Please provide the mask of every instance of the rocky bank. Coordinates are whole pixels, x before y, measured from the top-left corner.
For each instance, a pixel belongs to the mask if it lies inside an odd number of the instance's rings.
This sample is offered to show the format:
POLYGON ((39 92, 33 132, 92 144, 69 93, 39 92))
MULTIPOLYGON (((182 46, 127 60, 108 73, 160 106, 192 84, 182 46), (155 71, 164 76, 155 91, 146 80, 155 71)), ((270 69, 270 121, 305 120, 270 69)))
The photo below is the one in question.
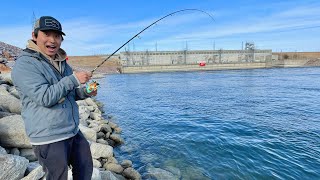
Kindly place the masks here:
MULTIPOLYGON (((13 86, 10 73, 2 73, 0 76, 0 180, 16 180, 20 179, 27 180, 31 180, 44 179, 44 173, 41 166, 38 162, 31 145, 26 135, 24 127, 24 123, 21 116, 21 107, 18 92, 13 86)), ((112 119, 105 119, 102 117, 101 106, 94 99, 88 98, 84 100, 78 101, 80 117, 80 129, 89 142, 94 166, 92 180, 110 180, 141 179, 139 172, 132 167, 132 162, 129 160, 118 161, 114 155, 113 150, 114 147, 124 142, 120 135, 122 130, 118 125, 112 122, 112 119)), ((71 170, 69 170, 69 179, 72 179, 71 170)))

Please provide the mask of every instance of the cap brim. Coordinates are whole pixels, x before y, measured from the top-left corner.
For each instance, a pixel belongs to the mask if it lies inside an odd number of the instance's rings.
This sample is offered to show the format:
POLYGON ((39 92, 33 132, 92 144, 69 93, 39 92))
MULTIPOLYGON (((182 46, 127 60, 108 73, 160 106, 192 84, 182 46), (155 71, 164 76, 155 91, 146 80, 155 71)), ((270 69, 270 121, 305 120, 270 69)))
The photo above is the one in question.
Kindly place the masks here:
POLYGON ((66 36, 65 33, 56 29, 48 28, 39 28, 40 31, 49 31, 49 30, 57 32, 65 36, 66 36))

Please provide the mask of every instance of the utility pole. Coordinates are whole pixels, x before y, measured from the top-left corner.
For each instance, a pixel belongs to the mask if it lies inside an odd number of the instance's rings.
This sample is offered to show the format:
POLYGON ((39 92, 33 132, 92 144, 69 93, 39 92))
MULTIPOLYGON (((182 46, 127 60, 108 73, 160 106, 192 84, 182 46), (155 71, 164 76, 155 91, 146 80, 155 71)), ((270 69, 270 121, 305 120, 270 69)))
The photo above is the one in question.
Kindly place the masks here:
POLYGON ((31 23, 33 24, 31 24, 32 30, 33 33, 34 25, 35 25, 36 17, 34 11, 33 12, 31 23))
POLYGON ((186 52, 188 49, 188 42, 186 40, 186 52))
POLYGON ((157 51, 157 43, 156 41, 155 48, 156 53, 157 51))

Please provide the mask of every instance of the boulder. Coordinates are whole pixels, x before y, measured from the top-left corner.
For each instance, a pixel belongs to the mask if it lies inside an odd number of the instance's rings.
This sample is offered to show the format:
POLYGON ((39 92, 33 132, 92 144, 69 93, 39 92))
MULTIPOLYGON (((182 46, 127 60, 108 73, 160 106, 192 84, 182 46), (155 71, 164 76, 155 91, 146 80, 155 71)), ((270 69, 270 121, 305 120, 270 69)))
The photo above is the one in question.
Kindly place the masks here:
POLYGON ((42 167, 37 160, 36 162, 35 160, 35 162, 31 162, 29 163, 25 172, 25 175, 27 175, 33 171, 35 169, 39 167, 43 168, 42 167))
POLYGON ((124 179, 121 179, 117 177, 110 171, 106 170, 107 171, 100 171, 101 179, 104 180, 126 180, 123 176, 122 178, 124 179))
POLYGON ((91 179, 92 180, 101 180, 101 177, 99 169, 95 168, 93 168, 93 173, 91 179))
POLYGON ((108 163, 110 164, 105 164, 103 167, 108 170, 116 173, 121 174, 122 173, 124 169, 121 165, 113 163, 108 163))
POLYGON ((124 168, 132 167, 132 161, 128 160, 124 160, 121 162, 121 166, 124 168))
POLYGON ((96 160, 97 159, 92 159, 93 163, 93 167, 100 168, 102 166, 100 161, 96 160))
POLYGON ((84 126, 80 124, 79 127, 81 131, 87 140, 91 141, 96 142, 97 138, 96 130, 95 132, 94 130, 84 126))
POLYGON ((0 179, 7 180, 19 180, 23 178, 29 162, 26 158, 9 154, 3 155, 4 154, 0 155, 0 179))
POLYGON ((96 108, 98 108, 97 104, 94 102, 92 98, 88 98, 84 100, 86 101, 84 102, 86 102, 88 106, 92 106, 96 108))
POLYGON ((153 178, 159 180, 166 180, 170 179, 175 180, 179 180, 179 177, 176 176, 172 173, 163 169, 159 168, 150 167, 152 168, 148 168, 148 178, 153 178))
POLYGON ((20 149, 20 156, 24 157, 30 161, 30 162, 37 161, 37 158, 33 150, 34 149, 27 148, 29 149, 20 149))
POLYGON ((11 116, 7 116, 3 118, 0 119, 0 145, 3 147, 7 147, 11 148, 15 147, 20 148, 32 148, 32 146, 30 143, 29 139, 26 134, 23 120, 22 119, 21 115, 15 115, 11 116))
POLYGON ((124 141, 120 136, 119 134, 111 134, 109 138, 117 143, 122 144, 124 143, 124 141))
POLYGON ((103 158, 109 158, 113 156, 113 147, 110 147, 112 146, 96 143, 92 142, 94 143, 91 143, 90 147, 91 153, 93 158, 97 159, 102 157, 103 158))
POLYGON ((134 169, 130 167, 131 168, 126 168, 123 172, 122 174, 126 177, 133 180, 141 180, 141 175, 134 169))
POLYGON ((0 155, 7 154, 6 150, 2 147, 0 145, 0 155))
POLYGON ((9 93, 7 94, 9 95, 0 95, 1 102, 0 100, 0 106, 1 106, 7 111, 12 113, 21 114, 21 105, 20 100, 15 97, 9 93))
POLYGON ((28 175, 21 179, 22 180, 37 180, 42 178, 45 174, 45 173, 42 168, 42 166, 38 166, 38 167, 31 171, 28 175))

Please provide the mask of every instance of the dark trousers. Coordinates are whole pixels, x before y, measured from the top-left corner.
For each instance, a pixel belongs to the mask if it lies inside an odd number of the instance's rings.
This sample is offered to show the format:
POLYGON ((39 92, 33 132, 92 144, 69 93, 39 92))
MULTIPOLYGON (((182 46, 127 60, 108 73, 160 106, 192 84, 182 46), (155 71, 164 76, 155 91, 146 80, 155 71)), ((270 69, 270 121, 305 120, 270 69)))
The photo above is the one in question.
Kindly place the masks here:
POLYGON ((36 155, 46 174, 46 180, 67 180, 68 174, 68 166, 71 165, 72 167, 73 180, 90 180, 92 175, 93 170, 93 166, 90 148, 89 144, 81 132, 79 131, 77 135, 71 138, 61 141, 49 144, 43 145, 39 145, 33 146, 35 154, 36 155))

